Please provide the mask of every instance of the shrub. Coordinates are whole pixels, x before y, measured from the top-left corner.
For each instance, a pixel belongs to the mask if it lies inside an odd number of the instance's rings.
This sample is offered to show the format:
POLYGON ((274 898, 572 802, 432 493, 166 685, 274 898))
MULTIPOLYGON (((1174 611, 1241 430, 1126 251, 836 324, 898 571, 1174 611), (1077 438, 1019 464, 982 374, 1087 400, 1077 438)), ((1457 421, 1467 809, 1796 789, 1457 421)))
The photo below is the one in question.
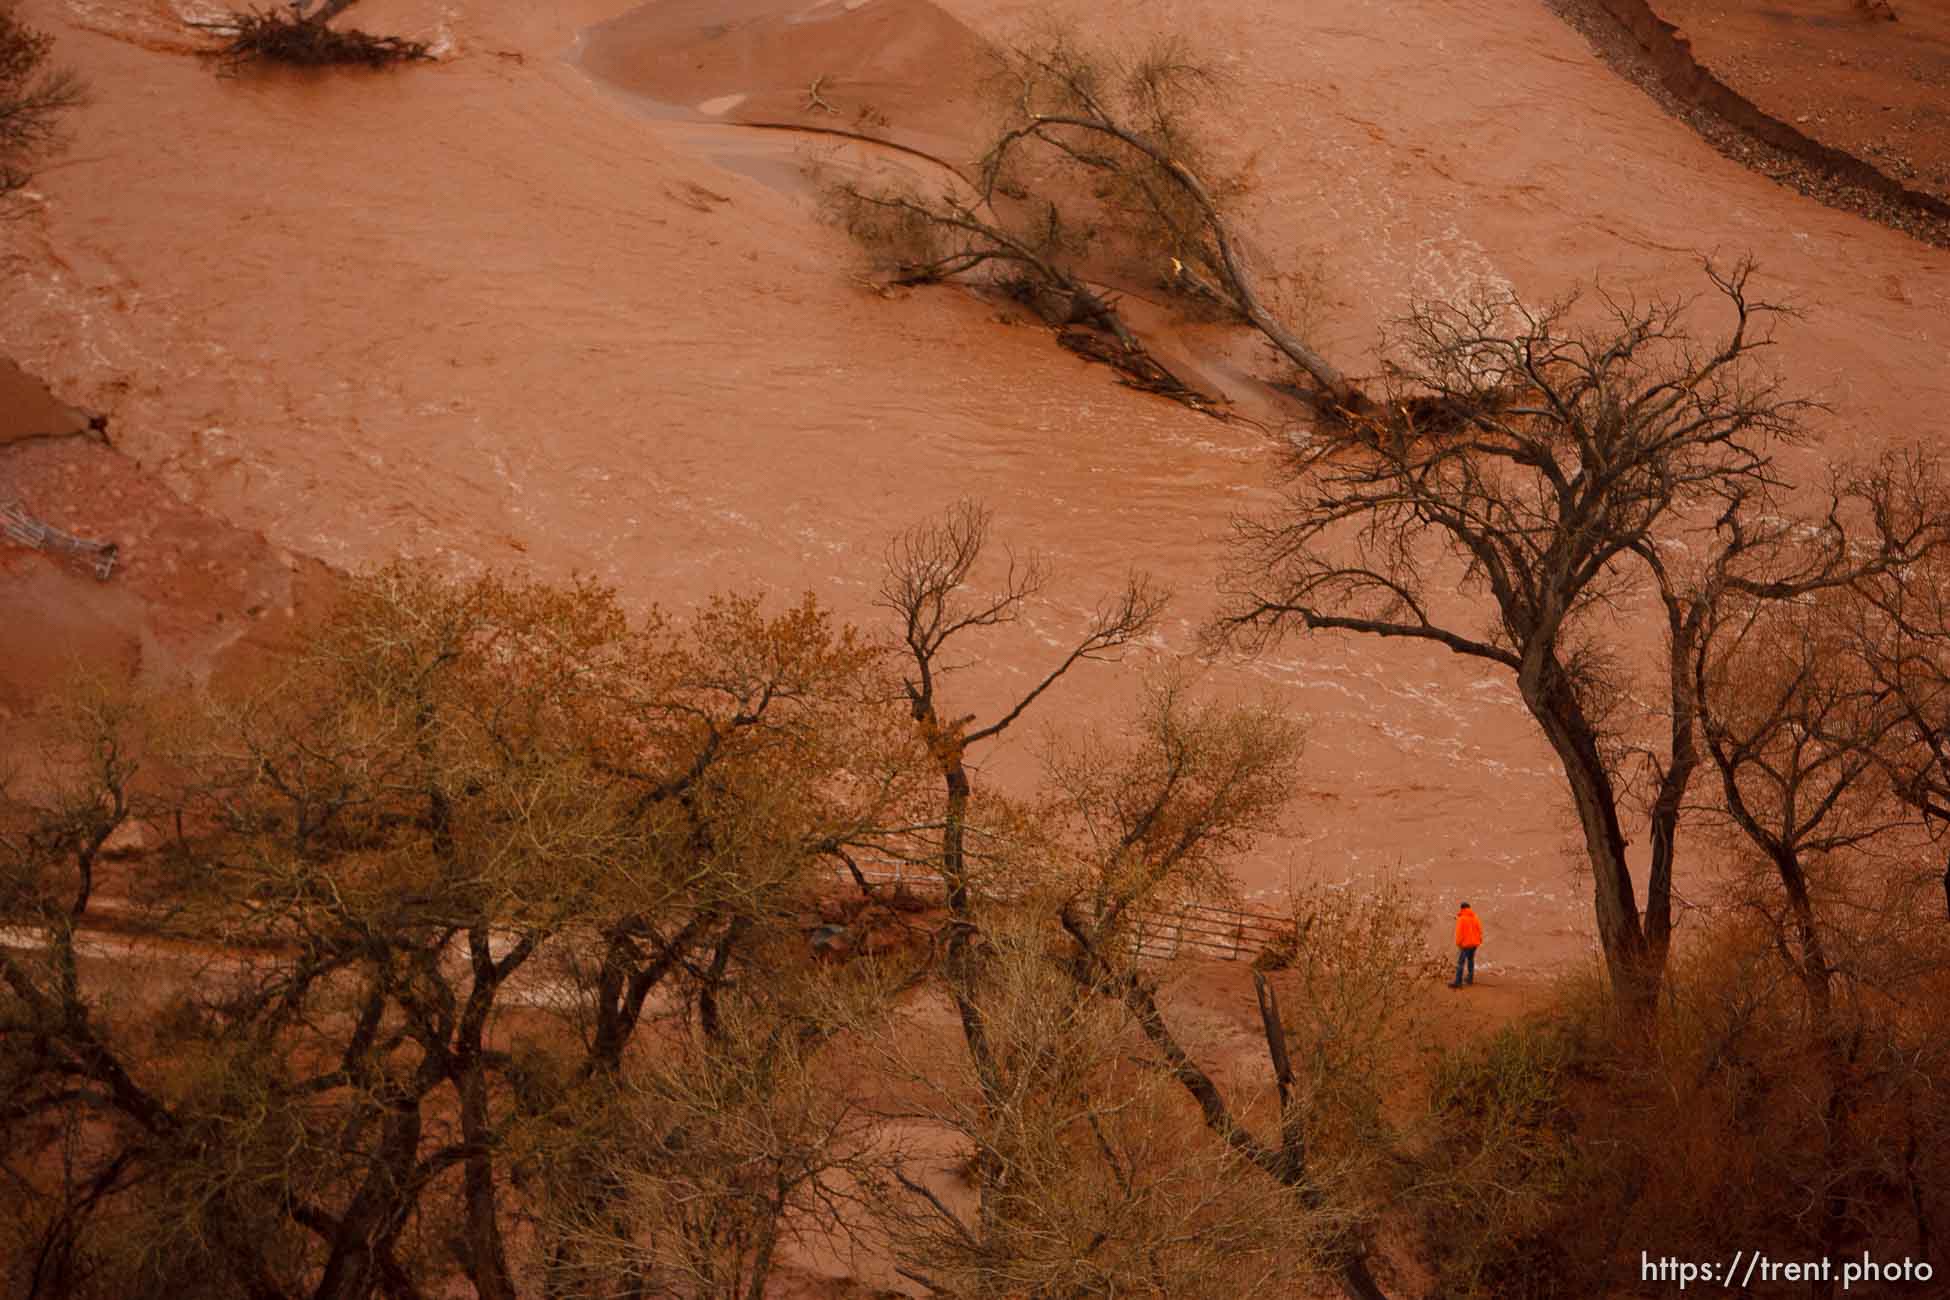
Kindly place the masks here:
POLYGON ((1808 1037, 1800 991, 1765 922, 1721 917, 1675 960, 1656 1024, 1647 1029, 1607 1007, 1597 975, 1567 979, 1541 1017, 1456 1048, 1436 1064, 1427 1112, 1434 1129, 1418 1160, 1414 1198, 1423 1250, 1444 1300, 1551 1300, 1600 1294, 1669 1295, 1669 1283, 1632 1290, 1641 1252, 1684 1259, 1714 1259, 1729 1240, 1784 1260, 1801 1254, 1929 1257, 1947 1207, 1950 1125, 1937 1101, 1950 1086, 1950 1034, 1945 1034, 1946 939, 1932 933, 1849 1005, 1847 1072, 1837 1080, 1829 1057, 1808 1037), (1826 1225, 1822 1206, 1832 1201, 1839 1210, 1826 1225))
POLYGON ((29 184, 32 166, 59 148, 62 138, 58 125, 61 114, 83 101, 82 83, 71 71, 46 66, 52 37, 17 22, 8 5, 0 2, 0 200, 29 184))
POLYGON ((1426 1254, 1437 1272, 1438 1294, 1458 1300, 1492 1296, 1512 1300, 1582 1294, 1562 1259, 1565 1206, 1591 1179, 1590 1159, 1577 1142, 1577 1121, 1569 1097, 1575 1059, 1571 1040, 1553 1025, 1535 1021, 1510 1026, 1451 1051, 1438 1062, 1431 1080, 1429 1114, 1436 1131, 1423 1159, 1418 1189, 1426 1254))

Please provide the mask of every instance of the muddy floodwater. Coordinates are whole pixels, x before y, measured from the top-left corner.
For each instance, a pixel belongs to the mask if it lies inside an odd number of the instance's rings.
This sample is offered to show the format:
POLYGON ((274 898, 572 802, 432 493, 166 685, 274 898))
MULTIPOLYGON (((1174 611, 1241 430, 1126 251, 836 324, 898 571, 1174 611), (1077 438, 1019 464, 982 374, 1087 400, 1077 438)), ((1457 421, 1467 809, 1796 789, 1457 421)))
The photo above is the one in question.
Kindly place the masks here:
MULTIPOLYGON (((410 554, 462 572, 492 567, 613 582, 633 604, 687 608, 720 587, 815 593, 848 617, 868 622, 886 537, 965 494, 993 506, 998 536, 1050 558, 1057 577, 1024 623, 989 640, 952 689, 964 712, 992 710, 1031 681, 1132 565, 1154 572, 1179 593, 1165 632, 1132 660, 1188 652, 1211 609, 1229 519, 1276 502, 1273 423, 1223 422, 1118 386, 1018 312, 955 289, 875 292, 846 236, 822 220, 808 167, 859 163, 828 129, 861 122, 919 156, 965 163, 979 137, 981 45, 1050 10, 1104 30, 1186 33, 1224 72, 1234 98, 1217 125, 1253 183, 1242 225, 1318 345, 1354 373, 1373 372, 1378 330, 1420 296, 1511 290, 1543 300, 1603 282, 1643 295, 1697 291, 1699 256, 1754 254, 1769 292, 1801 306, 1768 361, 1830 407, 1782 465, 1796 475, 1950 429, 1950 259, 1893 231, 1806 200, 1722 156, 1605 67, 1544 5, 1495 0, 941 0, 667 0, 637 8, 601 0, 366 0, 359 25, 429 40, 439 60, 385 75, 218 77, 192 54, 191 0, 22 0, 94 90, 72 122, 73 151, 39 178, 26 216, 0 227, 0 347, 76 407, 108 416, 118 469, 95 444, 48 444, 7 463, 13 486, 75 530, 117 539, 128 564, 112 594, 11 550, 0 555, 10 618, 159 671, 189 667, 300 604, 309 561, 356 567, 410 554)), ((1587 950, 1593 923, 1556 766, 1506 682, 1465 661, 1393 645, 1319 638, 1208 671, 1212 690, 1268 696, 1312 721, 1307 766, 1289 834, 1238 866, 1249 895, 1300 876, 1341 882, 1406 875, 1442 916, 1465 894, 1490 928, 1484 967, 1546 968, 1587 950)), ((1202 326, 1160 340, 1262 417, 1279 409, 1258 382, 1272 362, 1231 332, 1202 326)), ((1086 726, 1129 701, 1134 674, 1097 667, 1050 698, 1043 725, 1086 726)), ((1031 770, 1042 732, 1028 726, 987 758, 982 779, 1017 783, 1031 770)), ((1628 655, 1657 648, 1650 634, 1625 630, 1628 655)))

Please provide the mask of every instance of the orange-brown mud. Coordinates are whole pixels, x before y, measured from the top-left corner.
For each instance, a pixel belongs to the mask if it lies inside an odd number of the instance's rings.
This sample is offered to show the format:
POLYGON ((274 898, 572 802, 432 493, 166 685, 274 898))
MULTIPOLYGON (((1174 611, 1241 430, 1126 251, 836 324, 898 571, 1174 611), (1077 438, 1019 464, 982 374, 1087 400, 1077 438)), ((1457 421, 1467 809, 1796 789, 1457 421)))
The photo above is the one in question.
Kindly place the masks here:
MULTIPOLYGON (((201 0, 22 0, 93 89, 67 156, 42 171, 22 217, 0 227, 0 350, 47 379, 67 404, 108 417, 115 450, 74 438, 0 450, 0 480, 53 524, 120 543, 124 569, 108 584, 13 547, 0 552, 7 701, 17 711, 64 665, 137 656, 153 678, 208 671, 209 657, 301 604, 312 562, 352 568, 407 554, 462 572, 492 566, 614 582, 631 602, 683 609, 724 586, 815 592, 849 617, 868 620, 888 533, 968 493, 995 507, 999 537, 1052 558, 1059 578, 1025 624, 978 646, 951 692, 990 713, 1026 685, 1131 564, 1155 571, 1180 594, 1155 651, 1186 652, 1209 611, 1228 518, 1276 500, 1268 436, 1123 389, 1009 309, 955 288, 877 295, 859 283, 860 257, 821 216, 805 163, 854 166, 875 149, 741 121, 853 126, 955 162, 973 149, 981 45, 1050 12, 1103 32, 1182 32, 1217 61, 1237 95, 1222 128, 1256 185, 1243 220, 1263 273, 1310 297, 1313 339, 1354 373, 1374 372, 1377 329, 1418 296, 1507 287, 1543 299, 1603 280, 1640 294, 1696 292, 1699 254, 1756 255, 1774 292, 1805 307, 1772 360, 1835 410, 1787 465, 1796 472, 1942 431, 1950 400, 1950 264, 1942 252, 1796 195, 1722 157, 1612 73, 1544 6, 1497 0, 1054 0, 742 0, 733 7, 612 0, 365 0, 356 24, 431 42, 438 61, 386 72, 213 74, 185 21, 212 16, 201 0)), ((1292 833, 1239 865, 1249 895, 1301 874, 1339 882, 1399 871, 1424 892, 1439 950, 1458 894, 1485 916, 1484 978, 1554 966, 1589 948, 1592 920, 1556 767, 1507 683, 1461 661, 1392 644, 1319 638, 1210 673, 1215 689, 1266 694, 1314 722, 1292 833)), ((1160 339, 1257 416, 1277 410, 1261 348, 1204 325, 1160 339)), ((1129 701, 1132 674, 1097 668, 1064 685, 1041 720, 1082 726, 1129 701)), ((1031 725, 986 758, 983 781, 1020 780, 1041 734, 1031 725)))

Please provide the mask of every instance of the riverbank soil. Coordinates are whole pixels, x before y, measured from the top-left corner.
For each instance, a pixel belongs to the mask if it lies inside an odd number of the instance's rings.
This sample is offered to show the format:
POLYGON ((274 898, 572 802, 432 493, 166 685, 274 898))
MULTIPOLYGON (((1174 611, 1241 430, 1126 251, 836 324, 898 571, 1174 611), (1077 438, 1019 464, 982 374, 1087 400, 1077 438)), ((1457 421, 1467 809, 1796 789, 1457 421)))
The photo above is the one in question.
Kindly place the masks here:
POLYGON ((1696 59, 1756 105, 1822 143, 1866 160, 1907 187, 1950 201, 1950 7, 1932 0, 1890 0, 1886 6, 1863 8, 1853 0, 1654 0, 1653 8, 1689 38, 1696 59))

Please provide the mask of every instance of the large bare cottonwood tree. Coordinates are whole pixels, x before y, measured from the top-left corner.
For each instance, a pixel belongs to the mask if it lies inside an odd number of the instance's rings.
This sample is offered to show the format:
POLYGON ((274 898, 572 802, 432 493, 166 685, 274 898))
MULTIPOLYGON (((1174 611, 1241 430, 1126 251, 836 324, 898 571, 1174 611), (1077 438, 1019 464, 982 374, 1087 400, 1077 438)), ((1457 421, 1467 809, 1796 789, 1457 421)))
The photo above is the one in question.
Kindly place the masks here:
POLYGON ((1597 926, 1614 988, 1625 1005, 1649 1013, 1672 940, 1677 829, 1699 758, 1694 653, 1711 612, 1728 596, 1783 600, 1897 568, 1941 542, 1944 520, 1932 511, 1895 521, 1876 509, 1889 484, 1868 480, 1839 481, 1825 509, 1795 520, 1774 452, 1803 438, 1802 419, 1814 409, 1755 366, 1783 309, 1753 296, 1751 263, 1706 266, 1712 301, 1732 318, 1720 333, 1701 338, 1688 323, 1696 305, 1682 301, 1638 302, 1603 294, 1584 319, 1571 298, 1536 309, 1511 297, 1420 307, 1400 328, 1395 394, 1380 414, 1296 440, 1288 456, 1293 485, 1281 510, 1238 522, 1221 634, 1252 649, 1299 629, 1402 639, 1473 659, 1508 675, 1561 765, 1592 875, 1597 926), (1649 846, 1640 885, 1628 860, 1626 822, 1634 787, 1642 788, 1649 846), (1659 666, 1640 683, 1617 645, 1637 639, 1661 645, 1659 666), (1626 718, 1620 706, 1633 688, 1654 701, 1651 724, 1626 718), (1643 609, 1647 622, 1622 630, 1643 609))

